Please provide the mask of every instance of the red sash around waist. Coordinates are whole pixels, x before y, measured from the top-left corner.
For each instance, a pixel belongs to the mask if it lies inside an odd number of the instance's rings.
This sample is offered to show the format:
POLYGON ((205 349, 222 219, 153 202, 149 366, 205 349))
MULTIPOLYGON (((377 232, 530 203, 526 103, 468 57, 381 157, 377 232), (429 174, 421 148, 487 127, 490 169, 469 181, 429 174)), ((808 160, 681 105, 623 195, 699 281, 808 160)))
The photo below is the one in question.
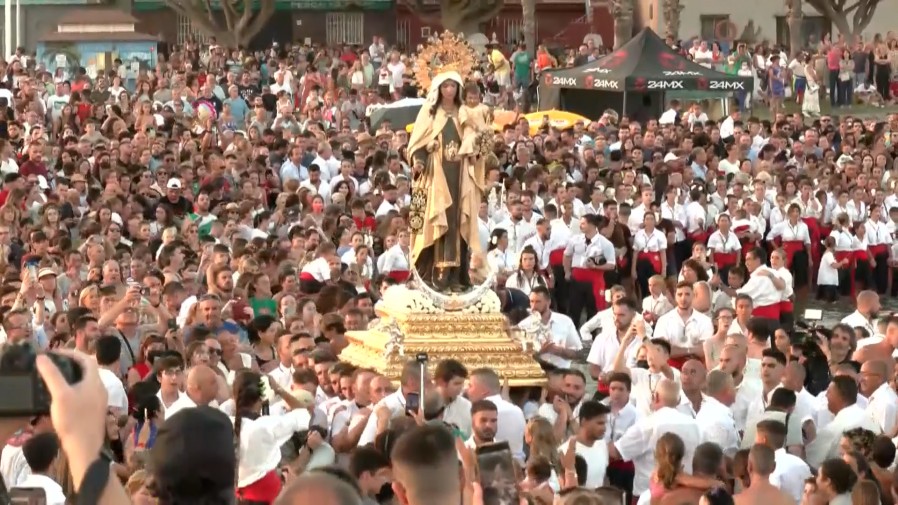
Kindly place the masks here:
POLYGON ((571 273, 571 277, 574 281, 587 283, 591 284, 594 298, 597 310, 604 310, 606 304, 604 296, 605 286, 604 275, 604 271, 596 269, 584 268, 572 268, 571 273))
POLYGON ((792 240, 788 241, 782 241, 782 247, 786 255, 786 266, 787 268, 791 267, 795 253, 805 250, 806 245, 803 241, 799 240, 792 240))
POLYGON ((561 249, 557 249, 550 252, 549 257, 549 263, 550 267, 553 266, 563 266, 564 254, 565 249, 561 249))
POLYGON ((643 251, 638 253, 637 257, 637 261, 647 261, 651 264, 653 269, 656 274, 662 274, 662 269, 661 254, 662 253, 658 252, 643 251))
POLYGON ((805 223, 808 228, 809 234, 813 243, 815 236, 819 239, 821 231, 821 227, 818 218, 804 217, 800 219, 805 223))
POLYGON ((635 464, 631 461, 615 460, 609 463, 608 468, 613 468, 618 470, 631 471, 635 471, 635 464))
MULTIPOLYGON (((738 238, 741 245, 741 253, 743 258, 753 249, 758 246, 758 242, 754 240, 747 238, 738 238)), ((736 232, 736 230, 733 231, 736 232)))
POLYGON ((855 262, 862 261, 869 261, 870 256, 869 255, 867 250, 855 250, 857 251, 853 251, 853 255, 855 262))
POLYGON ((777 302, 776 304, 761 306, 754 308, 751 313, 752 317, 756 317, 773 319, 778 320, 780 316, 780 302, 777 302))
POLYGON ((850 263, 846 267, 852 267, 855 258, 854 251, 835 251, 834 254, 836 261, 840 262, 847 259, 850 263))
POLYGON ((884 244, 878 244, 876 245, 870 245, 869 250, 870 254, 875 258, 876 256, 887 255, 889 254, 889 249, 888 245, 884 244))
POLYGON ((616 264, 619 269, 626 269, 629 263, 628 257, 625 255, 621 255, 623 256, 618 257, 616 261, 616 264))
POLYGON ((266 503, 270 503, 277 499, 282 487, 282 483, 278 474, 274 471, 270 471, 258 480, 247 486, 237 489, 237 497, 243 500, 266 503))
POLYGON ((393 270, 388 273, 387 276, 395 280, 400 283, 403 283, 407 281, 410 275, 410 272, 405 270, 393 270))
POLYGON ((706 243, 708 238, 710 235, 710 230, 703 230, 701 229, 694 232, 686 234, 688 237, 695 242, 706 243))
POLYGON ((738 252, 729 252, 727 253, 714 251, 713 254, 714 263, 717 267, 719 269, 730 267, 738 263, 738 252))
POLYGON ((779 305, 779 310, 781 314, 794 313, 794 305, 793 301, 789 300, 782 300, 779 305))

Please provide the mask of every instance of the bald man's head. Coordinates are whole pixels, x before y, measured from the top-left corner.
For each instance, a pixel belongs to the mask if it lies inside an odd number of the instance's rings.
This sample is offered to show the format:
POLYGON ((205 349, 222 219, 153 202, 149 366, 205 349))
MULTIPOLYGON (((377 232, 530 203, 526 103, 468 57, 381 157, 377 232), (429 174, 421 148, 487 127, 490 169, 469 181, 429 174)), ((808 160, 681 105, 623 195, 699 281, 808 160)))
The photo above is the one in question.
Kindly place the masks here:
POLYGON ((721 350, 721 354, 719 360, 719 368, 727 373, 734 374, 743 370, 745 364, 746 356, 745 349, 735 345, 727 345, 721 350))
POLYGON ((666 378, 659 381, 658 385, 655 391, 655 409, 663 408, 664 407, 675 408, 680 402, 680 387, 678 383, 672 380, 666 378))
POLYGON ((870 290, 865 290, 858 293, 856 301, 857 301, 857 309, 866 315, 870 315, 869 312, 871 311, 875 312, 879 310, 879 296, 877 292, 870 290))
POLYGON ((197 365, 190 370, 187 376, 186 387, 188 396, 198 405, 207 405, 213 401, 216 397, 218 392, 218 376, 209 366, 203 365, 197 365))
POLYGON ((860 383, 859 385, 862 393, 866 396, 870 396, 882 385, 888 381, 889 377, 890 364, 881 360, 871 360, 863 363, 861 367, 860 383))
POLYGON ((698 360, 693 359, 688 361, 682 366, 680 378, 683 392, 688 395, 694 393, 699 395, 705 384, 707 371, 703 363, 698 360))
POLYGON ((323 472, 310 472, 302 475, 293 480, 284 490, 276 501, 274 505, 304 505, 312 503, 319 505, 362 505, 361 496, 350 485, 331 475, 323 472))
POLYGON ((787 363, 784 370, 782 382, 785 387, 797 393, 803 389, 806 377, 806 370, 804 366, 797 361, 794 360, 787 363))

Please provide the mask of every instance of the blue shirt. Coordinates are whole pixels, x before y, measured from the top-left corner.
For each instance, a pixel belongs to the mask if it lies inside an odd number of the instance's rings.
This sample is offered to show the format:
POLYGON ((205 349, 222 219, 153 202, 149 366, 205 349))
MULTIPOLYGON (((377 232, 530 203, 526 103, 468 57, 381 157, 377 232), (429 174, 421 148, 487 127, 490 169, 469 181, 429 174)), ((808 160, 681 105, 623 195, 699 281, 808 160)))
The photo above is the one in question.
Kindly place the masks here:
POLYGON ((242 126, 250 110, 246 101, 242 98, 238 96, 237 98, 228 98, 223 101, 231 107, 232 115, 242 126))
POLYGON ((694 177, 700 179, 704 181, 706 178, 707 173, 707 169, 701 165, 695 162, 693 162, 691 166, 693 173, 694 177))

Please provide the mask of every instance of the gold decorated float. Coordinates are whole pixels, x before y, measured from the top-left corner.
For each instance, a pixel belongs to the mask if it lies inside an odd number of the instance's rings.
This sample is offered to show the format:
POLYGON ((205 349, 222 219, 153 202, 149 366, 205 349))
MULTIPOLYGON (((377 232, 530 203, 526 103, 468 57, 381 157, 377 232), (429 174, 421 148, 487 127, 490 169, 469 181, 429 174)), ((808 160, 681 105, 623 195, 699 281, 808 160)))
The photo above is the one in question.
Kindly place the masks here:
MULTIPOLYGON (((493 369, 512 386, 539 385, 545 383, 545 374, 533 357, 533 351, 549 336, 548 329, 540 325, 509 329, 501 311, 499 298, 492 288, 496 282, 496 271, 480 277, 486 280, 477 286, 470 285, 470 279, 458 279, 460 286, 445 286, 435 289, 433 284, 422 280, 419 270, 427 271, 427 262, 422 266, 416 256, 416 240, 435 242, 447 232, 448 201, 464 202, 463 194, 440 195, 445 208, 435 209, 428 206, 428 182, 434 178, 420 175, 413 180, 409 222, 412 241, 412 252, 409 258, 412 280, 411 284, 391 286, 375 309, 379 318, 368 330, 347 332, 350 345, 341 352, 341 360, 376 371, 397 382, 404 364, 421 353, 426 353, 431 373, 441 359, 457 359, 470 370, 485 367, 493 369)), ((422 93, 427 95, 426 110, 439 104, 441 83, 454 81, 460 89, 477 66, 477 55, 461 35, 447 32, 431 38, 419 54, 414 67, 415 80, 422 93)), ((478 135, 475 144, 481 147, 470 154, 480 160, 490 153, 492 131, 478 135)), ((430 116, 419 114, 419 120, 429 124, 430 116)), ((409 153, 416 141, 414 132, 410 139, 409 153)), ((419 130, 417 119, 415 133, 427 132, 426 127, 419 130)), ((458 264, 452 268, 463 268, 458 264)))
POLYGON ((545 381, 545 374, 532 356, 534 343, 528 340, 531 333, 508 328, 505 317, 500 311, 499 297, 491 290, 476 290, 465 296, 444 296, 431 292, 422 284, 420 289, 410 289, 404 286, 390 287, 376 309, 379 319, 368 330, 348 332, 349 347, 341 353, 341 360, 376 371, 397 382, 404 363, 419 353, 427 353, 431 373, 439 361, 450 358, 458 360, 470 370, 482 367, 492 368, 512 386, 542 385, 545 381))

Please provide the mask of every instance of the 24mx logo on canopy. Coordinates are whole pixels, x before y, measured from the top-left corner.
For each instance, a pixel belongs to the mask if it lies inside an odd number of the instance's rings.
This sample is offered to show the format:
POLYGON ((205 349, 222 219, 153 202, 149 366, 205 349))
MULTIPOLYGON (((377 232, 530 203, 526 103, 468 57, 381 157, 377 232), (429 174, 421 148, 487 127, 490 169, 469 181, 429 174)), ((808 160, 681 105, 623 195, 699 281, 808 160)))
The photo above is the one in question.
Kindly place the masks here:
POLYGON ((710 80, 703 78, 698 78, 696 83, 699 90, 709 90, 732 91, 745 91, 744 82, 734 81, 710 80))
POLYGON ((614 80, 601 79, 597 79, 591 75, 587 75, 584 79, 584 84, 586 88, 613 90, 619 89, 618 81, 614 80))
POLYGON ((708 89, 713 90, 741 91, 745 91, 744 83, 736 81, 735 82, 721 81, 710 81, 708 89))
POLYGON ((681 90, 685 89, 684 82, 682 81, 658 81, 650 80, 646 82, 646 90, 681 90))
POLYGON ((569 86, 573 87, 577 86, 577 79, 574 77, 566 77, 554 75, 550 73, 546 73, 544 77, 544 81, 546 85, 550 85, 569 86))

